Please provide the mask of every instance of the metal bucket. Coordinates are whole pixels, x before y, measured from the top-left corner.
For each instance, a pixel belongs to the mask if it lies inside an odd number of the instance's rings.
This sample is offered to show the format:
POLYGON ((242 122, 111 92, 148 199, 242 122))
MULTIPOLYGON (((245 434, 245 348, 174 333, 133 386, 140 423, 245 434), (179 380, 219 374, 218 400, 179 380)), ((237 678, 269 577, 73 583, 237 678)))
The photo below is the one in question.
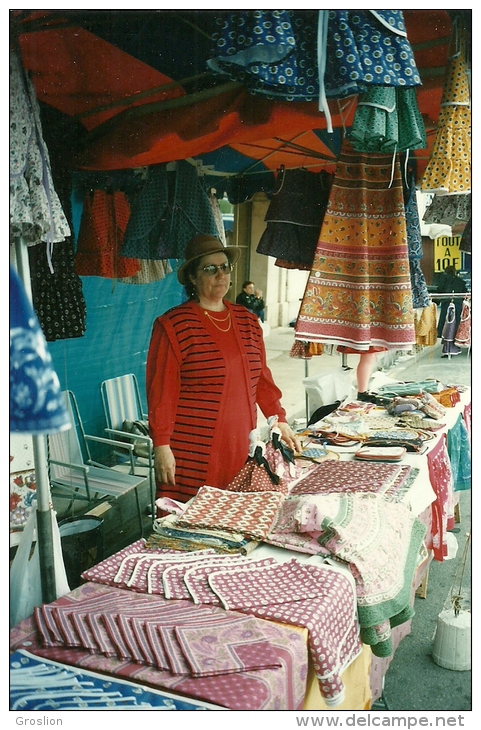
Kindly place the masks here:
POLYGON ((59 531, 65 568, 69 585, 71 589, 78 587, 82 582, 81 573, 96 564, 103 559, 103 535, 102 530, 103 520, 94 516, 85 515, 77 517, 66 519, 59 522, 59 531))

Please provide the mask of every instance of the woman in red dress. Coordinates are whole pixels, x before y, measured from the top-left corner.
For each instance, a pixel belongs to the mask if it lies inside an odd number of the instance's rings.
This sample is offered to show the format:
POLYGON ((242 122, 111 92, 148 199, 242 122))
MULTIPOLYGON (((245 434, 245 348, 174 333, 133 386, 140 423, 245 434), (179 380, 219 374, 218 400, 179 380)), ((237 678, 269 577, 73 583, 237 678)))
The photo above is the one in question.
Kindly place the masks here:
POLYGON ((203 485, 225 488, 246 462, 249 450, 249 434, 257 425, 257 404, 266 417, 277 415, 283 440, 291 450, 300 451, 300 443, 287 424, 285 411, 280 402, 281 392, 274 382, 267 364, 262 332, 257 317, 244 307, 224 300, 230 287, 232 267, 239 257, 238 248, 224 247, 219 240, 209 235, 195 236, 188 246, 184 262, 177 272, 179 282, 184 285, 189 300, 158 317, 154 323, 147 361, 146 381, 150 432, 153 440, 157 496, 170 497, 185 502, 203 485))

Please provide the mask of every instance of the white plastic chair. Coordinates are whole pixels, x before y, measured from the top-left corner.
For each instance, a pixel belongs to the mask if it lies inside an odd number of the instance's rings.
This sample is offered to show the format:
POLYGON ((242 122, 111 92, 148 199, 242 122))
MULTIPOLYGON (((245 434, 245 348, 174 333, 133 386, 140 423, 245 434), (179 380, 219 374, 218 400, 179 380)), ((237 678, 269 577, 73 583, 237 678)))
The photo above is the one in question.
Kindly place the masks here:
MULTIPOLYGON (((139 521, 140 535, 144 533, 138 488, 145 483, 145 476, 123 473, 105 465, 101 465, 91 459, 88 445, 90 441, 112 445, 112 439, 93 436, 85 434, 74 394, 67 390, 63 394, 73 427, 64 432, 48 434, 48 457, 51 485, 62 491, 68 491, 74 499, 84 499, 89 503, 107 497, 118 498, 134 489, 139 521), (81 440, 84 448, 82 453, 81 440)), ((116 448, 124 449, 132 460, 132 443, 114 442, 116 448)))
POLYGON ((142 474, 148 476, 150 485, 152 514, 152 520, 155 516, 155 481, 153 455, 153 445, 150 437, 137 434, 129 433, 123 430, 124 421, 142 421, 147 422, 148 417, 143 411, 138 382, 135 374, 131 373, 105 380, 101 384, 101 394, 107 426, 106 431, 110 438, 117 441, 128 441, 133 447, 132 453, 133 465, 131 473, 142 474))

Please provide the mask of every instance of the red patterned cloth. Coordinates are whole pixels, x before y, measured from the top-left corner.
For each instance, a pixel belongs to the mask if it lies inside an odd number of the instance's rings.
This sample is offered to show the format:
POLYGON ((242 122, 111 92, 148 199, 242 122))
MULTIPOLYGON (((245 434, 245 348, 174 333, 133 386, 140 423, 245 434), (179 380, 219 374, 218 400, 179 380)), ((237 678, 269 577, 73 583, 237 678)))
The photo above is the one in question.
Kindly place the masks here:
POLYGON ((447 532, 455 527, 454 514, 454 491, 451 467, 447 446, 446 435, 442 434, 437 444, 427 454, 428 469, 431 485, 436 495, 436 499, 432 504, 432 531, 433 555, 435 560, 442 561, 448 555, 447 538, 447 532))
POLYGON ((276 518, 284 496, 280 492, 237 493, 206 486, 202 486, 179 519, 179 524, 193 527, 204 528, 216 527, 243 533, 244 535, 261 540, 268 534, 276 518))
POLYGON ((349 578, 328 566, 309 565, 293 560, 288 563, 265 567, 237 568, 215 573, 209 577, 209 585, 218 595, 224 606, 237 606, 239 610, 260 617, 308 628, 311 655, 321 692, 327 704, 334 706, 343 702, 344 688, 341 678, 342 671, 363 651, 359 638, 359 628, 357 617, 355 586, 349 578))
MULTIPOLYGON (((29 617, 11 630, 11 651, 26 647, 33 654, 66 664, 84 668, 104 674, 126 678, 151 687, 169 690, 191 697, 203 699, 233 710, 297 710, 301 708, 304 700, 307 674, 307 648, 301 633, 289 627, 268 621, 267 627, 269 642, 280 661, 281 667, 203 677, 188 677, 115 657, 107 657, 84 649, 63 647, 43 647, 33 617, 29 617)), ((111 599, 113 612, 120 594, 129 595, 132 609, 146 598, 158 620, 159 614, 175 622, 179 617, 179 611, 187 602, 169 601, 159 596, 142 596, 134 592, 92 583, 87 583, 54 602, 55 606, 77 606, 87 600, 91 601, 102 596, 111 599)), ((226 616, 225 610, 214 607, 200 607, 188 602, 187 607, 194 617, 200 615, 200 611, 208 611, 226 616)), ((137 617, 137 629, 146 624, 146 620, 137 617)), ((239 619, 245 616, 231 613, 226 615, 239 619)), ((151 617, 150 624, 156 620, 151 617)))
POLYGON ((316 494, 334 492, 348 492, 371 491, 382 492, 386 490, 400 474, 401 466, 392 464, 369 464, 352 461, 348 462, 338 461, 328 461, 320 464, 309 474, 298 482, 291 490, 290 495, 316 494))
POLYGON ((148 592, 147 578, 149 569, 154 561, 162 561, 164 565, 171 564, 181 560, 201 559, 205 556, 215 555, 215 551, 211 549, 193 551, 187 554, 172 550, 165 550, 158 548, 146 548, 144 539, 140 539, 96 565, 82 573, 83 580, 119 587, 127 587, 132 590, 140 592, 148 592))
POLYGON ((282 479, 276 485, 270 477, 266 469, 260 465, 253 459, 249 459, 244 466, 227 486, 225 490, 239 492, 280 492, 287 495, 287 485, 282 479))
MULTIPOLYGON (((189 585, 185 579, 188 572, 191 576, 193 571, 197 571, 197 574, 203 574, 208 581, 208 575, 216 570, 233 567, 250 565, 251 561, 244 556, 238 556, 222 555, 206 560, 199 561, 199 560, 167 567, 163 571, 158 577, 163 585, 163 591, 166 598, 179 600, 186 599, 194 600, 189 585)), ((256 565, 267 565, 275 563, 274 558, 267 558, 261 561, 256 561, 256 565)), ((215 600, 209 602, 215 604, 215 600)), ((153 590, 152 592, 163 592, 153 590)), ((193 601, 197 603, 202 601, 193 601)))

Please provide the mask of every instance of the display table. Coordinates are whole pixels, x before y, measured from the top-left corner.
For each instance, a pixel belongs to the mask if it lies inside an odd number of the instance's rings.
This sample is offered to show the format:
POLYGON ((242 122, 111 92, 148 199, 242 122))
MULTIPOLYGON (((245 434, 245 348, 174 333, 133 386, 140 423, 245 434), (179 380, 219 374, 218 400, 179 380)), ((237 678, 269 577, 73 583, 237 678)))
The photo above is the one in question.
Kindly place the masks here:
MULTIPOLYGON (((142 540, 86 571, 98 582, 88 582, 48 606, 37 609, 35 614, 11 630, 11 651, 26 650, 39 657, 119 678, 234 710, 366 710, 382 693, 382 680, 392 657, 373 657, 371 648, 359 641, 357 614, 360 609, 359 576, 354 577, 347 557, 342 561, 334 555, 315 555, 263 542, 241 561, 245 564, 227 573, 225 588, 237 583, 234 593, 218 593, 221 602, 206 609, 209 600, 194 602, 174 593, 184 587, 182 572, 170 586, 173 595, 163 595, 162 590, 148 592, 137 574, 137 582, 129 591, 127 577, 121 573, 132 558, 137 559, 145 546, 142 540), (118 616, 120 602, 127 606, 127 616, 141 616, 142 632, 150 620, 137 610, 147 605, 147 615, 154 617, 155 627, 166 621, 165 630, 171 631, 173 626, 184 626, 184 616, 197 618, 207 612, 223 621, 248 615, 267 627, 270 649, 274 651, 276 663, 243 664, 240 670, 195 676, 172 665, 149 665, 132 659, 129 648, 124 655, 126 634, 119 637, 109 616, 118 616), (75 613, 76 634, 70 638, 64 620, 75 613), (336 657, 334 664, 320 664, 324 643, 330 656, 336 657), (263 571, 278 578, 272 583, 256 583, 256 573, 262 578, 263 571), (249 609, 240 599, 248 595, 249 588, 257 600, 249 609), (238 614, 224 600, 230 595, 239 600, 238 614), (282 581, 283 570, 293 570, 293 581, 282 581), (98 653, 88 641, 107 646, 98 653), (269 605, 271 584, 277 597, 269 605), (266 596, 264 603, 258 598, 262 594, 266 596)), ((429 531, 424 550, 416 553, 416 563, 408 568, 407 603, 413 603, 415 590, 426 576, 432 554, 442 549, 442 533, 450 523, 440 523, 450 512, 455 500, 452 487, 442 490, 429 463, 429 454, 436 454, 470 401, 470 392, 465 392, 458 406, 446 412, 445 425, 429 443, 425 454, 407 454, 404 460, 419 471, 400 501, 408 506, 403 512, 420 518, 429 531)), ((400 640, 410 632, 410 620, 402 620, 392 631, 392 646, 395 651, 400 640)), ((147 558, 155 563, 171 560, 172 551, 150 549, 147 558)), ((177 553, 174 561, 197 561, 190 553, 177 553)), ((385 524, 382 531, 371 533, 384 542, 389 532, 385 524)), ((395 500, 377 500, 383 506, 396 505, 395 500)), ((343 454, 342 460, 352 459, 354 454, 343 454)), ((361 525, 356 534, 365 539, 361 525)), ((371 501, 376 502, 379 495, 373 494, 371 501)), ((132 577, 138 567, 131 565, 132 577)), ((391 589, 387 582, 382 589, 391 589)))

